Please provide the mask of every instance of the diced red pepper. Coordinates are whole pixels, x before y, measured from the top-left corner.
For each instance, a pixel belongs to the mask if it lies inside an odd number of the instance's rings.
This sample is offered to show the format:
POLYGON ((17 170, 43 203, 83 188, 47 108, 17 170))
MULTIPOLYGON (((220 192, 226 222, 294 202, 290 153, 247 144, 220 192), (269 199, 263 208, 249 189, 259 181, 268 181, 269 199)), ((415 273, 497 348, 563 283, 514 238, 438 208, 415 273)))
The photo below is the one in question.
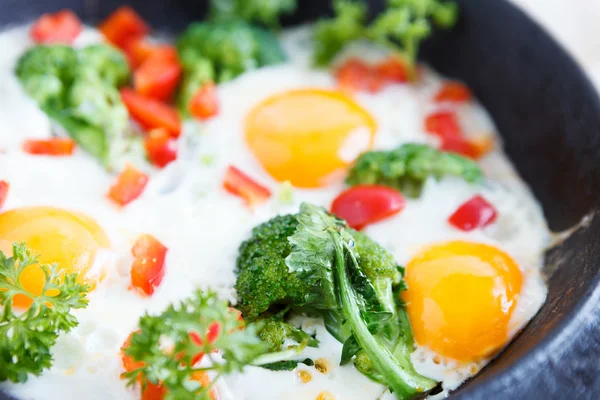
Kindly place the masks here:
POLYGON ((140 196, 144 190, 149 180, 148 176, 139 170, 131 164, 127 164, 118 177, 116 182, 109 190, 108 197, 121 206, 125 206, 140 196))
POLYGON ((23 151, 27 153, 36 155, 59 156, 69 156, 73 154, 75 147, 75 143, 72 139, 66 138, 52 138, 50 139, 27 139, 23 144, 23 151))
POLYGON ((131 269, 131 282, 133 287, 140 290, 145 296, 151 296, 162 281, 165 271, 165 259, 168 249, 154 237, 148 234, 144 234, 139 236, 132 248, 132 252, 134 259, 131 269))
MULTIPOLYGON (((139 361, 135 361, 132 357, 126 354, 126 350, 129 346, 131 342, 132 337, 135 333, 140 331, 136 331, 131 333, 123 344, 120 353, 123 366, 126 372, 130 372, 143 367, 145 364, 139 361)), ((147 381, 146 384, 146 388, 142 391, 141 400, 162 400, 167 391, 159 384, 153 384, 147 381)), ((142 379, 138 379, 138 383, 140 383, 142 379)))
POLYGON ((270 190, 256 182, 254 180, 234 166, 229 166, 226 173, 223 183, 223 187, 229 192, 240 197, 245 200, 246 204, 252 207, 263 203, 269 199, 271 195, 270 190))
POLYGON ((1 210, 5 202, 8 195, 9 187, 9 183, 3 180, 0 180, 0 210, 1 210))
POLYGON ((75 39, 82 30, 82 23, 75 13, 69 10, 64 10, 54 13, 48 13, 44 14, 35 22, 30 31, 30 36, 35 43, 44 44, 72 44, 75 39))
POLYGON ((175 48, 166 46, 161 49, 152 51, 146 60, 134 71, 133 81, 135 90, 143 96, 163 101, 169 100, 172 96, 178 84, 182 74, 182 69, 175 48))
POLYGON ((398 83, 403 83, 409 81, 409 71, 407 66, 405 62, 401 59, 397 57, 389 57, 389 58, 376 64, 374 68, 377 75, 381 77, 384 81, 398 83))
POLYGON ((99 26, 98 28, 107 40, 118 47, 123 48, 129 40, 145 36, 151 30, 145 22, 130 6, 121 6, 104 20, 99 26))
POLYGON ((189 111, 192 116, 200 119, 205 120, 218 114, 219 109, 219 105, 216 86, 213 82, 206 82, 193 96, 189 105, 189 111))
POLYGON ((333 201, 330 212, 347 221, 349 227, 359 230, 368 225, 382 220, 398 213, 405 207, 406 201, 400 192, 385 186, 377 185, 358 185, 345 190, 333 201))
POLYGON ((177 111, 169 105, 163 102, 153 99, 147 98, 137 93, 128 87, 121 89, 121 97, 129 112, 131 117, 137 121, 144 129, 149 130, 159 128, 165 128, 173 138, 179 137, 181 130, 181 120, 177 111))
POLYGON ((149 58, 152 53, 157 50, 157 46, 149 41, 143 38, 132 38, 127 41, 123 46, 123 50, 129 62, 131 68, 135 69, 141 65, 145 60, 149 58))
POLYGON ((454 81, 445 82, 434 98, 435 101, 440 102, 453 102, 462 103, 470 101, 472 97, 472 93, 468 87, 462 83, 454 81))
POLYGON ((384 83, 383 78, 376 73, 375 69, 366 63, 356 58, 352 58, 347 60, 340 66, 336 72, 336 77, 338 84, 343 90, 354 91, 366 91, 372 93, 378 92, 382 87, 384 83))
POLYGON ((446 137, 442 139, 440 150, 444 151, 458 154, 472 159, 476 159, 479 155, 479 151, 477 147, 470 141, 462 137, 446 137))
POLYGON ((449 217, 448 222, 453 226, 463 231, 470 231, 478 228, 482 228, 494 222, 497 216, 497 212, 493 205, 480 195, 477 195, 472 198, 463 204, 449 217))
POLYGON ((453 112, 439 111, 428 115, 425 120, 425 129, 427 132, 437 136, 442 139, 450 137, 451 138, 461 138, 463 133, 457 118, 453 112))
POLYGON ((152 164, 160 168, 164 167, 173 161, 177 158, 177 141, 171 137, 166 129, 162 128, 158 128, 150 131, 144 139, 144 144, 147 157, 152 164))

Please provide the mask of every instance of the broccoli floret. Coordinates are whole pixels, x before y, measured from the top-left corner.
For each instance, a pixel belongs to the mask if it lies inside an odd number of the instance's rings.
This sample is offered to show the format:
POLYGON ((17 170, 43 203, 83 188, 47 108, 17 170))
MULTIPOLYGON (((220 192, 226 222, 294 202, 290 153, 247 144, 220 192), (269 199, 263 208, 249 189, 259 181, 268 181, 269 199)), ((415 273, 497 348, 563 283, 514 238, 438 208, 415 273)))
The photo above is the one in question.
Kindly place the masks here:
POLYGON ((73 81, 75 72, 78 65, 78 58, 75 50, 69 46, 59 45, 50 46, 43 45, 37 46, 23 54, 18 61, 15 71, 16 74, 26 92, 37 101, 41 108, 46 107, 59 108, 64 106, 68 90, 73 81))
POLYGON ((440 28, 449 28, 455 23, 458 9, 455 3, 438 0, 391 0, 387 2, 387 8, 371 21, 367 21, 367 9, 364 2, 352 0, 335 0, 334 5, 334 18, 319 20, 315 33, 315 49, 314 60, 317 65, 326 65, 349 43, 358 39, 366 39, 392 49, 408 62, 409 66, 414 67, 420 43, 431 34, 434 25, 440 28))
POLYGON ((351 169, 346 180, 349 185, 372 184, 378 184, 388 186, 398 190, 410 197, 419 197, 422 187, 427 178, 431 176, 438 179, 444 176, 449 175, 460 177, 471 184, 481 181, 483 174, 477 163, 467 158, 457 154, 439 151, 430 146, 419 144, 405 144, 391 151, 372 151, 362 154, 351 169))
POLYGON ((195 93, 206 83, 215 80, 215 72, 212 64, 208 59, 200 57, 194 52, 181 53, 184 71, 177 95, 177 104, 182 114, 187 115, 189 112, 188 108, 191 100, 195 93))
POLYGON ((78 50, 62 45, 43 46, 35 46, 22 55, 17 64, 15 72, 26 91, 35 99, 42 110, 52 119, 64 128, 71 137, 85 150, 97 158, 108 167, 124 146, 124 137, 128 132, 129 123, 127 110, 121 100, 118 88, 129 79, 129 69, 125 58, 115 49, 107 45, 94 45, 78 50))
POLYGON ((270 26, 277 26, 279 23, 280 14, 291 14, 296 8, 296 0, 211 0, 211 17, 218 20, 223 20, 240 18, 246 21, 258 23, 270 26))
POLYGON ((119 88, 126 84, 130 78, 130 70, 125 56, 118 50, 106 44, 99 44, 86 47, 78 53, 81 67, 79 73, 97 75, 106 83, 113 87, 119 88))
POLYGON ((238 277, 235 286, 238 298, 238 308, 242 313, 245 319, 252 321, 275 305, 284 305, 288 304, 299 305, 305 305, 305 295, 309 290, 308 285, 296 275, 290 273, 284 259, 291 251, 291 246, 287 239, 295 232, 298 222, 293 215, 277 216, 269 221, 254 228, 250 239, 244 242, 240 247, 237 262, 237 269, 238 277))

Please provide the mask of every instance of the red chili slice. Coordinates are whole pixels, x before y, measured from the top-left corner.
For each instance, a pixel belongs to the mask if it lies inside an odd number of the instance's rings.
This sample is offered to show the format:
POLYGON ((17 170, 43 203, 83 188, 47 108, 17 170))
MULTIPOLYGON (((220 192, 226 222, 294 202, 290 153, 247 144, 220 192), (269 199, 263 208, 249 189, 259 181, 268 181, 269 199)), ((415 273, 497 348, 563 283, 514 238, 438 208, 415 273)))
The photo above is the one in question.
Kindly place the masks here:
POLYGON ((332 203, 331 212, 341 218, 347 221, 348 225, 353 228, 359 230, 370 224, 377 222, 398 213, 405 207, 406 201, 400 192, 385 186, 377 185, 359 185, 350 188, 340 194, 332 203))
POLYGON ((470 231, 478 228, 482 228, 494 222, 497 216, 497 212, 493 205, 489 203, 486 199, 479 195, 476 195, 464 203, 448 218, 448 222, 453 226, 463 231, 470 231))

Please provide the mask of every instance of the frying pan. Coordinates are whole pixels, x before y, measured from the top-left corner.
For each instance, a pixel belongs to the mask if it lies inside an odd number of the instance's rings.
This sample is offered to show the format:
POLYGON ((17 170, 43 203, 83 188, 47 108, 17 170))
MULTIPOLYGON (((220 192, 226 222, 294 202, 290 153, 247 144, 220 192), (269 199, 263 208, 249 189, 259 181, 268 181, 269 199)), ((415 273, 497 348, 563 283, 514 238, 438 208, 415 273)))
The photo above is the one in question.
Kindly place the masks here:
MULTIPOLYGON (((594 89, 579 67, 548 34, 514 6, 503 0, 458 0, 461 10, 459 22, 453 31, 436 33, 422 48, 421 57, 442 74, 464 80, 474 91, 493 118, 504 140, 505 149, 521 175, 529 184, 542 205, 551 230, 557 232, 571 231, 558 237, 555 245, 547 252, 545 271, 548 277, 549 292, 547 300, 540 312, 503 353, 476 377, 453 394, 455 399, 600 399, 600 235, 600 156, 600 102, 594 89)), ((128 2, 113 0, 0 0, 0 27, 34 19, 42 13, 67 8, 72 9, 87 22, 95 23, 124 3, 131 4, 155 29, 179 32, 190 22, 201 18, 207 7, 207 0, 140 0, 128 2)), ((331 12, 327 0, 300 0, 298 12, 284 23, 289 24, 309 21, 331 12)), ((382 9, 385 0, 369 1, 371 13, 376 13, 382 9)), ((11 398, 0 392, 0 400, 11 398)))

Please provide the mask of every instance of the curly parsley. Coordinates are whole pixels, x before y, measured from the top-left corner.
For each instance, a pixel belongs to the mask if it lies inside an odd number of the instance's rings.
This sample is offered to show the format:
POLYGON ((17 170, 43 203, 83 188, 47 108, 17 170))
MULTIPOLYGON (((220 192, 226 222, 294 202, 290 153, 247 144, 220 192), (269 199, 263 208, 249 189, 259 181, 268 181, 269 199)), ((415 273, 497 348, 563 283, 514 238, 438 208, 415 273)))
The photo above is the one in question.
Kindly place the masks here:
POLYGON ((13 244, 13 256, 9 258, 0 250, 0 304, 2 308, 0 319, 0 381, 9 380, 16 383, 26 383, 29 374, 40 375, 44 369, 51 367, 52 363, 51 349, 61 332, 68 332, 78 324, 76 318, 70 314, 70 310, 85 308, 88 303, 86 297, 89 287, 79 281, 77 273, 66 273, 55 265, 38 265, 45 275, 45 281, 40 295, 36 295, 28 291, 20 282, 21 275, 27 267, 38 264, 37 260, 23 244, 13 244), (29 309, 21 313, 13 311, 12 300, 17 295, 25 296, 34 301, 29 309))

